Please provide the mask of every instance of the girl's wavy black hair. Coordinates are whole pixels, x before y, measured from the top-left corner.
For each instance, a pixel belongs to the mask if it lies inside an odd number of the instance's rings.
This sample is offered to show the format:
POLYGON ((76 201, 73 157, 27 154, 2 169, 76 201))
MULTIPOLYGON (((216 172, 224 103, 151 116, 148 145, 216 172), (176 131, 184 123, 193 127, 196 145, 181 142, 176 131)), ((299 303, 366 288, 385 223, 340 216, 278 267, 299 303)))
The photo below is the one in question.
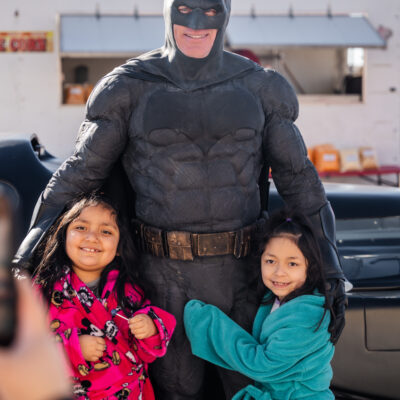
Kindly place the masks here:
POLYGON ((81 195, 73 201, 67 205, 66 209, 63 214, 59 217, 50 229, 41 244, 38 250, 38 256, 41 260, 34 273, 34 282, 40 285, 45 299, 50 303, 54 285, 64 274, 66 266, 71 266, 71 261, 68 256, 65 249, 66 237, 67 229, 71 222, 77 218, 86 207, 95 206, 99 205, 109 210, 116 216, 116 220, 120 233, 120 237, 117 250, 117 254, 113 261, 105 267, 101 274, 99 285, 99 292, 101 293, 105 285, 109 272, 113 270, 118 270, 119 274, 114 289, 116 293, 118 303, 127 315, 131 315, 135 311, 140 308, 141 304, 132 304, 125 295, 125 284, 128 283, 141 287, 137 268, 138 262, 138 254, 132 239, 132 234, 129 230, 129 226, 125 218, 118 210, 111 200, 103 194, 98 192, 94 192, 89 194, 81 195))
POLYGON ((326 295, 326 280, 324 274, 323 263, 320 248, 317 237, 307 217, 295 211, 286 208, 272 214, 267 222, 265 231, 259 243, 257 255, 261 257, 269 241, 273 238, 287 238, 297 245, 307 261, 307 266, 306 279, 303 285, 290 293, 280 302, 282 304, 302 295, 312 294, 316 288, 325 298, 325 312, 320 322, 321 323, 328 308, 328 303, 326 295))

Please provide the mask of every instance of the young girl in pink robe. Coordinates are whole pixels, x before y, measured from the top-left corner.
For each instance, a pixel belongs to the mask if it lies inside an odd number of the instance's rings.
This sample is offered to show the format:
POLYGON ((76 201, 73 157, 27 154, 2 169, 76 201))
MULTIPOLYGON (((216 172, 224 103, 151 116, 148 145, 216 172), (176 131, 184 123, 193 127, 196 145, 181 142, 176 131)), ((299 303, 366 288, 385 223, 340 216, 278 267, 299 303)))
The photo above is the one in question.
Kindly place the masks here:
POLYGON ((69 360, 75 399, 125 399, 154 400, 154 394, 148 375, 148 363, 165 354, 175 326, 175 318, 165 311, 152 305, 144 299, 142 290, 134 283, 138 281, 135 267, 136 255, 125 224, 109 201, 97 195, 91 195, 76 201, 56 222, 45 243, 41 261, 35 276, 35 282, 49 304, 50 326, 58 341, 62 343, 69 360))

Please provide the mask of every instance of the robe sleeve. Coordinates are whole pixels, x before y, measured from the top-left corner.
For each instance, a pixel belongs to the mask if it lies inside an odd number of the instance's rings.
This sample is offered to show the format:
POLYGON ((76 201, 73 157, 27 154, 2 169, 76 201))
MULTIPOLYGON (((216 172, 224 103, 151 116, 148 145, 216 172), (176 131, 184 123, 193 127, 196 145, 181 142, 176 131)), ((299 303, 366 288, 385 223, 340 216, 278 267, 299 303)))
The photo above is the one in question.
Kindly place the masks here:
MULTIPOLYGON (((151 305, 148 300, 143 300, 143 307, 139 310, 135 312, 133 316, 140 314, 146 314, 152 319, 157 329, 157 334, 145 339, 135 340, 138 346, 137 354, 143 359, 142 360, 149 363, 155 360, 155 358, 164 356, 166 354, 167 348, 172 336, 176 323, 175 317, 171 314, 160 308, 151 305)), ((142 293, 135 291, 135 298, 142 293)))
MULTIPOLYGON (((234 322, 225 314, 214 306, 205 304, 196 300, 192 300, 186 305, 184 313, 184 321, 186 332, 191 344, 193 354, 222 367, 240 372, 256 381, 265 382, 270 382, 286 380, 302 380, 303 376, 306 371, 305 363, 300 362, 306 355, 318 350, 321 344, 312 333, 310 324, 298 324, 294 316, 293 323, 281 328, 262 343, 258 342, 255 338, 234 322)), ((327 361, 331 355, 331 351, 327 356, 327 361)), ((325 336, 322 340, 329 340, 325 336)))
MULTIPOLYGON (((89 366, 83 356, 79 340, 79 329, 68 324, 67 321, 68 308, 58 308, 51 304, 50 305, 48 315, 50 323, 50 329, 55 336, 56 340, 62 347, 63 352, 65 353, 67 358, 70 362, 68 367, 72 368, 71 375, 75 375, 79 373, 79 370, 83 371, 89 368, 89 366)), ((43 302, 43 296, 40 284, 34 284, 33 287, 39 299, 43 302)))
POLYGON ((49 315, 51 320, 50 323, 50 327, 56 337, 56 340, 62 344, 64 350, 70 362, 73 372, 71 370, 71 375, 84 375, 89 369, 89 365, 83 356, 79 340, 79 335, 80 333, 78 328, 70 326, 67 322, 67 320, 64 315, 65 311, 61 309, 51 306, 49 315))

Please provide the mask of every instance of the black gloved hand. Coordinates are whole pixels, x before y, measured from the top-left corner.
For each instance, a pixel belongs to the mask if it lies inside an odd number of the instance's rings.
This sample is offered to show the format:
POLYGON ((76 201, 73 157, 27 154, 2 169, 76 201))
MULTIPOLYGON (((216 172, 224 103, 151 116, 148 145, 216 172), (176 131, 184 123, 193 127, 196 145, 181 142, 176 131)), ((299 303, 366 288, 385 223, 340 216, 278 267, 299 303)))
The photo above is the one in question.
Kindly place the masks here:
POLYGON ((342 332, 345 325, 345 310, 347 306, 347 297, 345 293, 345 289, 344 280, 340 279, 328 279, 326 287, 327 306, 331 313, 331 321, 328 329, 331 335, 331 343, 336 344, 342 332))

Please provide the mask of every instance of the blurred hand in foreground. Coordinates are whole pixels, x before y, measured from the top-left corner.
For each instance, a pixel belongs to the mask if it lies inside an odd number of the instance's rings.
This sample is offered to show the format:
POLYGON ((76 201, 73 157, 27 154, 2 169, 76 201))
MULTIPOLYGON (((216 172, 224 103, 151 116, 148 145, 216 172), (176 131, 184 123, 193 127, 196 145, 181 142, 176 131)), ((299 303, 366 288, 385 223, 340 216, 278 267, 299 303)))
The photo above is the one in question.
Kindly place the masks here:
POLYGON ((62 353, 48 329, 48 322, 45 309, 41 302, 30 285, 30 279, 18 279, 16 283, 17 297, 17 311, 18 325, 15 340, 9 348, 0 348, 0 400, 52 400, 72 398, 70 385, 67 373, 67 365, 62 353))

